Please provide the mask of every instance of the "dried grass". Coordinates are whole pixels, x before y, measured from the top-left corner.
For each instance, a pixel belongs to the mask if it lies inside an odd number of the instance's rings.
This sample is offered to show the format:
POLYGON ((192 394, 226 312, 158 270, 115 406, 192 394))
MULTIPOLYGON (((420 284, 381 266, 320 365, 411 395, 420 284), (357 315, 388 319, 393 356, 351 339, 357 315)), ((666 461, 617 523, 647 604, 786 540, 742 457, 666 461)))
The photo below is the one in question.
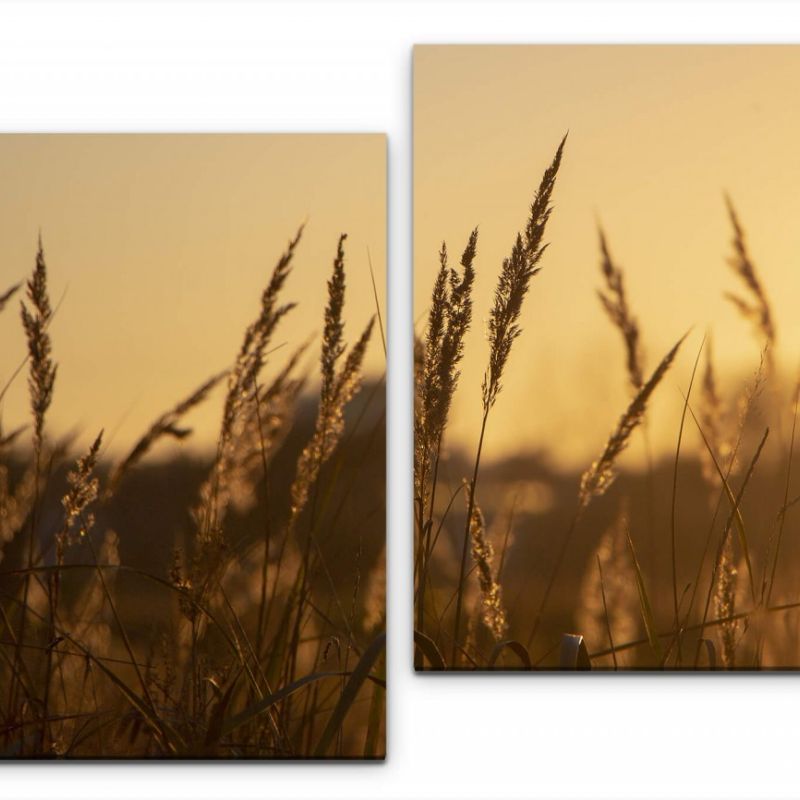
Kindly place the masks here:
POLYGON ((669 369, 685 337, 682 337, 662 359, 649 379, 644 383, 620 418, 601 455, 582 476, 579 491, 579 504, 583 507, 587 506, 593 498, 602 496, 612 484, 616 476, 615 465, 620 455, 627 446, 632 433, 641 422, 646 411, 648 400, 669 369))
POLYGON ((776 331, 770 304, 747 247, 745 233, 730 197, 726 196, 725 200, 729 217, 733 230, 733 237, 732 241, 733 253, 728 260, 729 266, 742 283, 746 294, 742 295, 727 291, 724 296, 734 305, 742 316, 752 323, 763 344, 767 349, 770 371, 772 366, 772 354, 776 340, 776 331))
MULTIPOLYGON (((783 393, 775 375, 776 322, 764 286, 748 250, 744 230, 729 199, 728 211, 733 229, 733 253, 728 263, 744 290, 726 295, 755 330, 763 352, 755 378, 737 402, 728 402, 719 384, 709 334, 697 414, 690 403, 691 385, 684 406, 672 478, 672 513, 668 523, 658 520, 659 499, 653 483, 664 468, 652 459, 645 421, 655 392, 675 362, 686 335, 668 351, 648 377, 645 368, 641 328, 630 301, 625 273, 614 259, 604 232, 599 230, 601 288, 598 294, 603 309, 623 341, 626 381, 633 395, 596 461, 580 475, 576 508, 566 532, 554 538, 548 552, 516 546, 504 575, 525 576, 516 597, 530 606, 528 578, 537 582, 533 619, 526 620, 513 605, 506 611, 480 506, 496 511, 502 477, 479 493, 478 482, 489 414, 509 376, 511 350, 520 335, 523 303, 546 246, 542 243, 563 148, 562 142, 538 189, 525 230, 518 234, 501 268, 488 321, 489 359, 482 383, 482 416, 473 468, 461 488, 436 498, 437 484, 452 480, 455 460, 442 454, 464 352, 463 340, 444 357, 452 289, 447 249, 442 247, 424 336, 414 339, 415 412, 415 581, 417 669, 496 669, 501 653, 512 652, 525 668, 552 664, 559 642, 553 639, 553 620, 571 610, 581 633, 595 650, 586 657, 597 666, 698 667, 704 652, 706 667, 751 668, 761 665, 763 654, 776 652, 766 618, 798 608, 796 601, 770 607, 777 568, 777 556, 789 508, 796 506, 791 487, 794 423, 783 492, 784 499, 764 554, 756 553, 742 505, 753 472, 766 469, 759 461, 769 434, 756 419, 776 415, 780 437, 783 393), (637 556, 632 544, 641 535, 629 529, 632 517, 623 511, 598 537, 585 563, 578 604, 569 603, 572 584, 559 585, 560 570, 574 544, 573 561, 586 551, 577 547, 577 534, 589 519, 602 518, 603 506, 586 510, 609 491, 621 468, 621 458, 638 428, 644 433, 647 462, 646 499, 635 498, 649 515, 651 536, 667 523, 671 534, 671 597, 660 597, 665 579, 656 555, 663 544, 655 540, 637 556), (695 531, 675 536, 681 519, 676 486, 692 479, 694 457, 681 451, 683 421, 689 412, 699 427, 704 445, 698 456, 712 515, 705 546, 691 581, 681 586, 676 565, 685 563, 695 531), (738 460, 743 443, 755 443, 756 432, 761 438, 736 491, 730 485, 740 477, 738 460), (729 504, 729 516, 717 544, 717 514, 729 504), (659 617, 668 601, 672 611, 671 627, 659 628, 659 617), (518 564, 519 553, 536 551, 543 562, 518 564), (466 489, 466 517, 453 513, 454 503, 466 489), (694 607, 697 592, 708 593, 705 609, 694 607), (762 589, 759 597, 753 574, 763 567, 762 589), (461 548, 460 569, 455 569, 453 546, 461 548), (757 403, 766 385, 774 387, 764 403, 757 403), (480 623, 493 633, 491 643, 481 636, 480 623), (562 604, 556 612, 547 604, 556 596, 562 604), (457 525, 463 525, 463 538, 456 537, 457 525), (738 580, 744 568, 749 581, 738 580)), ((457 278, 471 286, 474 252, 468 246, 467 268, 457 278)), ((636 488, 639 474, 632 471, 627 484, 636 488)), ((536 519, 528 532, 537 535, 536 519)), ((680 497, 692 497, 686 486, 680 497)))
MULTIPOLYGON (((56 376, 48 328, 53 316, 47 289, 47 270, 41 243, 21 311, 30 364, 29 385, 34 447, 32 463, 13 483, 10 466, 0 463, 0 552, 25 526, 29 534, 26 554, 2 574, 7 591, 0 607, 0 688, 0 746, 6 754, 23 756, 102 757, 289 757, 330 754, 332 740, 337 755, 357 755, 366 730, 372 758, 382 756, 383 700, 370 687, 382 688, 383 606, 379 561, 368 577, 367 605, 339 620, 336 607, 315 604, 316 585, 294 535, 308 494, 345 433, 344 407, 356 396, 374 319, 349 348, 343 331, 344 259, 342 236, 331 282, 321 365, 322 395, 314 432, 300 459, 291 497, 277 510, 270 501, 271 463, 293 426, 307 378, 299 366, 309 343, 302 344, 267 378, 262 377, 278 324, 295 305, 280 300, 302 232, 302 227, 281 256, 262 294, 258 316, 247 328, 232 368, 209 379, 155 421, 126 456, 107 472, 101 460, 102 433, 68 469, 69 441, 46 443, 45 424, 56 376), (126 479, 164 438, 182 441, 192 434, 182 419, 206 400, 223 377, 227 379, 217 450, 194 512, 194 532, 161 573, 147 572, 122 563, 120 538, 107 524, 112 507, 128 487, 126 479), (350 661, 332 673, 321 669, 320 653, 332 630, 347 637, 350 661), (241 514, 266 513, 263 541, 244 545, 230 508, 241 514), (144 630, 131 603, 131 582, 149 603, 161 602, 153 630, 144 630), (62 468, 67 473, 60 508, 38 507, 54 494, 50 482, 62 468), (368 676, 371 702, 368 720, 358 706, 368 676), (304 635, 294 639, 288 619, 305 618, 304 635), (270 527, 279 523, 284 536, 272 536, 270 527), (288 713, 290 702, 299 696, 304 702, 288 713), (257 509, 263 486, 267 507, 257 509), (297 592, 300 576, 308 588, 297 592)), ((25 426, 0 435, 0 456, 5 457, 25 426)), ((357 598, 361 576, 357 565, 352 597, 357 598)), ((19 287, 0 295, 1 310, 19 287)), ((326 493, 335 486, 335 476, 320 487, 326 493)), ((347 499, 349 487, 335 495, 347 499)))
POLYGON ((622 337, 626 354, 626 365, 630 383, 634 392, 638 392, 643 384, 643 359, 641 350, 639 326, 629 306, 625 289, 624 276, 621 268, 614 263, 609 250, 604 232, 600 228, 599 235, 601 254, 601 269, 606 285, 605 291, 599 289, 598 296, 602 305, 612 323, 619 331, 622 337))

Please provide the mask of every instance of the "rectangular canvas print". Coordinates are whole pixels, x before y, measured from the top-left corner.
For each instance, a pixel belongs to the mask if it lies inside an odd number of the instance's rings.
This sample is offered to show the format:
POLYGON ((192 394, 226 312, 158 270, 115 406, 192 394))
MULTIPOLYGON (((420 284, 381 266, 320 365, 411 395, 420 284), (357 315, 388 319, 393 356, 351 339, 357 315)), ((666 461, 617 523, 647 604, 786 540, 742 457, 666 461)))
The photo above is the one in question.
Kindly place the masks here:
POLYGON ((381 759, 385 751, 385 344, 383 340, 385 265, 385 137, 376 135, 1 135, 0 140, 0 413, 0 752, 4 758, 130 759, 381 759))
POLYGON ((800 667, 800 504, 800 455, 796 440, 800 335, 796 317, 800 159, 799 47, 713 46, 422 46, 414 56, 415 461, 414 498, 415 667, 420 670, 780 670, 800 667))

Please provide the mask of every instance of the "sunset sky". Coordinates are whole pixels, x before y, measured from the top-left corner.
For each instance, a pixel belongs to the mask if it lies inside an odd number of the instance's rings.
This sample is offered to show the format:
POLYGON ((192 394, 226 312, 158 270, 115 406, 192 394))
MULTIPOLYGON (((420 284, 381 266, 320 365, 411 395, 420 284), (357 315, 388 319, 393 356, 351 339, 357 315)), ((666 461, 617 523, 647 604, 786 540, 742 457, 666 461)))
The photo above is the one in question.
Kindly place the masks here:
POLYGON ((796 325, 800 262, 800 47, 421 46, 414 50, 414 197, 415 319, 422 332, 442 239, 453 257, 460 256, 471 227, 479 226, 474 324, 467 345, 460 391, 451 413, 451 442, 474 448, 480 423, 480 382, 486 362, 485 324, 498 271, 524 221, 533 193, 563 134, 569 132, 546 239, 551 243, 526 301, 522 321, 523 332, 512 353, 504 389, 491 416, 485 456, 491 460, 520 450, 547 448, 561 464, 579 466, 596 457, 628 399, 621 340, 600 309, 595 290, 600 286, 597 224, 602 222, 615 260, 625 269, 629 298, 642 329, 648 373, 686 329, 694 328, 678 361, 657 394, 650 433, 659 452, 674 447, 682 396, 705 330, 712 330, 719 371, 751 375, 758 363, 759 345, 722 293, 740 287, 726 263, 732 237, 723 199, 726 190, 733 198, 776 317, 779 367, 793 371, 800 355, 800 326, 796 325))
MULTIPOLYGON (((245 328, 258 312, 259 296, 288 240, 303 221, 308 221, 283 298, 300 305, 280 326, 274 344, 296 345, 321 330, 327 283, 340 232, 346 232, 346 337, 353 342, 376 307, 367 259, 370 253, 382 309, 385 314, 385 136, 333 135, 0 135, 0 292, 29 275, 34 265, 38 231, 42 231, 53 305, 64 299, 52 324, 53 356, 60 366, 47 428, 54 436, 77 429, 84 443, 103 426, 112 451, 129 447, 154 419, 234 359, 245 328)), ((4 384, 26 353, 16 297, 0 316, 0 384, 4 384)), ((216 440, 223 392, 219 391, 187 420, 196 430, 193 446, 209 446, 216 440)), ((29 419, 25 373, 17 378, 2 406, 2 421, 6 431, 29 419)), ((374 336, 367 359, 368 374, 381 376, 386 366, 379 335, 374 336)), ((290 352, 287 346, 272 356, 275 369, 290 352)), ((319 337, 309 352, 309 364, 316 366, 319 337)))

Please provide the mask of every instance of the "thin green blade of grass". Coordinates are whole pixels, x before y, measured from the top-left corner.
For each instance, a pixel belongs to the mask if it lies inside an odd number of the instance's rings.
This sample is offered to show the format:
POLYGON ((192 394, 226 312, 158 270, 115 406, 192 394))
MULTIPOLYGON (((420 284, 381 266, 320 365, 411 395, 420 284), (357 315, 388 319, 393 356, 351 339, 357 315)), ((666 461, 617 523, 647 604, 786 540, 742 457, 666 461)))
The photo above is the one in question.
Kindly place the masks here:
POLYGON ((713 671, 716 670, 716 665, 717 661, 716 654, 716 649, 714 644, 710 639, 704 638, 699 641, 700 646, 705 646, 709 662, 709 670, 713 671))
POLYGON ((85 657, 100 669, 104 674, 122 693, 126 700, 137 710, 168 752, 175 755, 185 751, 185 743, 177 731, 167 722, 153 713, 145 700, 141 698, 119 677, 99 660, 93 656, 89 649, 83 646, 66 632, 60 634, 81 650, 85 657))
POLYGON ((681 415, 676 447, 673 469, 670 520, 672 583, 674 622, 677 634, 678 654, 678 660, 681 660, 681 639, 679 634, 680 626, 678 594, 677 541, 677 511, 678 477, 681 448, 685 424, 686 414, 700 359, 705 343, 704 336, 699 349, 693 367, 681 415))
POLYGON ((789 493, 792 474, 792 467, 796 437, 798 410, 798 403, 800 403, 800 381, 797 382, 794 392, 793 413, 790 443, 788 452, 785 485, 782 507, 779 516, 779 526, 772 569, 765 600, 765 605, 770 603, 775 580, 778 563, 785 525, 786 513, 789 501, 789 493))
POLYGON ((385 357, 387 352, 386 341, 381 311, 371 258, 369 248, 367 248, 367 255, 372 286, 380 335, 385 357))
POLYGON ((314 752, 314 757, 324 757, 329 749, 342 725, 347 714, 353 704, 362 685, 369 675, 371 669, 385 649, 386 635, 382 633, 372 641, 365 651, 352 673, 321 735, 314 752))
MULTIPOLYGON (((746 531, 740 509, 740 502, 736 499, 707 438, 692 408, 688 405, 689 411, 696 425, 705 446, 711 457, 730 505, 745 560, 747 567, 751 594, 754 603, 757 603, 753 570, 746 531)), ((768 428, 759 448, 758 456, 769 432, 768 428)))
POLYGON ((217 702, 211 712, 205 742, 205 748, 210 749, 218 742, 221 737, 226 712, 229 706, 238 683, 238 680, 242 673, 241 669, 236 672, 227 689, 217 702))
POLYGON ((446 669, 446 665, 443 657, 437 646, 433 640, 421 631, 414 630, 414 642, 416 646, 422 653, 428 661, 432 669, 437 671, 446 669))
POLYGON ((663 653, 646 587, 629 529, 626 529, 626 537, 634 568, 642 616, 648 641, 658 660, 660 666, 663 662, 663 653))
POLYGON ((599 576, 600 587, 603 609, 604 621, 612 654, 612 659, 615 672, 618 670, 618 663, 614 647, 614 643, 606 596, 601 560, 598 554, 596 558, 599 576))
POLYGON ((241 726, 253 720, 270 709, 278 703, 309 684, 329 678, 339 678, 348 673, 335 672, 314 673, 303 677, 268 695, 258 702, 252 705, 243 711, 226 720, 221 727, 220 736, 226 736, 241 726))

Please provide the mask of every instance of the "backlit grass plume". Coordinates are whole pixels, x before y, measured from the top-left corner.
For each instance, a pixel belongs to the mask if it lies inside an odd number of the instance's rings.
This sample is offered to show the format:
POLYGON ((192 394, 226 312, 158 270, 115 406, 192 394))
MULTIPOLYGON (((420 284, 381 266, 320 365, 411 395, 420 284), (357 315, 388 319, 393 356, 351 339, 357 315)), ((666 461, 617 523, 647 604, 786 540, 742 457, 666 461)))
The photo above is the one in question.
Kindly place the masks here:
POLYGON ((241 514, 256 503, 256 482, 263 476, 262 472, 291 429, 297 400, 306 384, 306 377, 294 375, 298 364, 308 346, 308 342, 298 347, 271 383, 258 389, 251 402, 243 411, 242 431, 235 441, 230 460, 230 475, 227 481, 231 504, 241 514))
POLYGON ((291 511, 289 527, 293 526, 308 501, 309 493, 317 478, 322 467, 333 452, 341 437, 344 427, 344 409, 355 394, 359 385, 362 365, 374 324, 374 317, 371 318, 360 337, 347 354, 340 368, 339 363, 345 352, 342 317, 345 295, 344 248, 345 233, 339 240, 331 278, 328 283, 328 300, 325 312, 325 324, 320 362, 322 378, 319 406, 313 436, 302 452, 298 462, 296 476, 291 488, 291 511))
POLYGON ((51 343, 48 327, 52 314, 47 285, 47 269, 40 236, 34 272, 27 283, 27 296, 31 308, 21 301, 21 317, 27 340, 30 363, 29 374, 29 387, 30 401, 34 425, 34 446, 38 453, 41 449, 45 415, 51 403, 57 368, 51 357, 51 343))
POLYGON ((59 555, 58 561, 65 545, 83 537, 90 531, 94 524, 94 516, 87 508, 98 498, 99 480, 95 473, 99 450, 104 432, 101 430, 86 454, 78 459, 73 469, 68 473, 67 480, 69 488, 62 500, 65 516, 62 530, 57 539, 59 555))
POLYGON ((460 375, 459 365, 463 355, 463 340, 472 320, 472 289, 475 275, 474 262, 477 246, 478 232, 476 228, 471 234, 460 261, 461 273, 448 266, 446 247, 444 243, 440 252, 440 275, 445 286, 443 298, 437 293, 441 282, 437 279, 431 312, 431 319, 426 344, 425 373, 425 418, 431 429, 429 435, 433 438, 437 438, 446 427, 453 395, 460 375), (437 315, 443 311, 441 330, 437 332, 437 315))
POLYGON ((626 447, 632 433, 642 421, 650 397, 670 367, 685 337, 684 335, 664 357, 646 383, 644 383, 620 419, 614 431, 611 435, 602 454, 582 476, 579 491, 579 504, 583 507, 587 506, 593 498, 602 496, 612 484, 616 476, 614 467, 619 456, 626 447))
MULTIPOLYGON (((45 415, 51 404, 57 369, 51 355, 51 342, 48 328, 53 314, 48 294, 47 271, 42 242, 40 235, 34 271, 27 283, 26 292, 30 307, 21 301, 21 319, 27 342, 29 366, 28 386, 30 407, 33 419, 33 497, 30 510, 31 516, 27 546, 27 568, 32 569, 38 558, 37 548, 36 517, 40 498, 39 494, 42 469, 45 415)), ((25 575, 23 586, 20 619, 14 658, 14 671, 18 670, 23 660, 21 643, 25 641, 32 581, 30 573, 25 575)), ((18 685, 14 685, 10 707, 16 709, 18 685)), ((38 591, 40 584, 37 578, 34 589, 38 591)))
POLYGON ((717 581, 714 594, 714 609, 718 619, 729 620, 720 624, 719 633, 721 644, 721 653, 723 666, 727 669, 734 669, 735 663, 738 625, 738 621, 729 619, 736 613, 736 594, 738 579, 738 572, 734 559, 733 537, 728 531, 720 556, 717 575, 717 581))
POLYGON ((225 401, 220 437, 220 448, 224 450, 234 434, 233 429, 240 409, 254 390, 256 378, 263 365, 267 347, 281 319, 297 305, 292 302, 279 305, 280 294, 290 273, 294 253, 302 236, 303 229, 301 225, 274 268, 269 282, 262 294, 260 314, 248 327, 234 366, 229 375, 227 395, 225 401))
POLYGON ((423 350, 416 423, 417 456, 416 460, 417 494, 424 499, 426 491, 424 483, 447 424, 450 408, 460 374, 459 365, 463 355, 464 337, 470 325, 472 316, 472 289, 475 275, 474 262, 477 246, 478 232, 476 228, 471 234, 460 261, 461 272, 449 266, 446 244, 442 244, 439 256, 440 267, 434 286, 423 350))
POLYGON ((494 546, 487 540, 484 517, 479 507, 475 505, 473 509, 471 524, 472 556, 475 565, 480 591, 481 619, 489 630, 496 641, 501 641, 508 628, 506 613, 502 603, 502 590, 493 572, 494 546))
MULTIPOLYGON (((347 235, 342 234, 339 239, 332 275, 328 283, 328 294, 320 362, 322 379, 319 404, 313 434, 298 458, 296 474, 290 490, 290 513, 284 540, 294 537, 299 519, 308 504, 312 490, 316 488, 323 467, 333 454, 344 432, 344 409, 359 389, 362 366, 375 321, 373 314, 360 337, 348 352, 344 341, 344 327, 342 319, 345 297, 344 243, 347 235)), ((316 541, 315 522, 316 509, 312 503, 311 525, 305 540, 298 583, 297 603, 292 638, 293 655, 288 675, 294 678, 301 631, 308 594, 308 587, 314 552, 312 546, 316 541)))
POLYGON ((604 232, 600 228, 599 237, 601 256, 601 270, 606 285, 605 290, 598 290, 598 296, 605 311, 622 336, 626 354, 626 364, 630 382, 634 391, 639 391, 643 382, 643 369, 639 326, 629 307, 622 270, 612 259, 604 232))
POLYGON ((519 319, 524 298, 528 291, 530 279, 539 272, 539 264, 548 244, 541 243, 552 211, 550 203, 566 140, 566 134, 558 147, 552 162, 544 174, 532 204, 524 234, 518 233, 509 257, 504 260, 496 289, 488 324, 488 338, 490 346, 489 365, 483 381, 483 409, 493 406, 501 387, 502 376, 508 360, 514 340, 520 335, 519 319))
POLYGON ((743 317, 750 320, 768 348, 768 357, 770 365, 776 337, 776 332, 770 305, 764 289, 748 250, 744 231, 730 197, 726 196, 726 204, 733 231, 733 253, 727 262, 743 284, 747 297, 727 291, 724 296, 734 304, 743 317))
POLYGON ((252 400, 257 390, 257 378, 263 366, 268 345, 281 319, 295 307, 295 303, 280 304, 279 300, 282 289, 290 273, 293 257, 304 231, 301 225, 274 267, 271 277, 261 296, 261 306, 259 315, 247 328, 234 365, 228 375, 228 383, 218 441, 216 458, 207 483, 201 491, 201 505, 196 514, 201 542, 209 544, 221 538, 220 524, 226 513, 229 494, 226 483, 230 474, 230 462, 237 437, 242 433, 244 425, 243 411, 252 400))
POLYGON ((474 265, 479 231, 473 229, 460 261, 461 272, 449 266, 446 244, 442 244, 439 255, 440 266, 434 286, 424 343, 415 338, 415 448, 414 469, 416 540, 415 568, 421 600, 418 606, 418 626, 422 627, 424 615, 424 598, 428 561, 432 544, 431 525, 442 442, 460 373, 459 368, 464 348, 464 337, 471 324, 472 312, 472 292, 475 276, 474 265))
POLYGON ((503 261, 488 322, 489 363, 484 375, 482 390, 483 414, 472 478, 469 484, 469 500, 464 532, 457 592, 452 653, 452 661, 456 660, 461 634, 461 616, 469 549, 470 531, 482 449, 489 413, 495 403, 502 386, 502 376, 508 361, 513 343, 521 333, 519 322, 523 301, 528 291, 531 278, 539 272, 541 259, 547 247, 542 240, 552 211, 551 200, 566 140, 566 134, 561 141, 550 165, 545 171, 531 205, 529 216, 523 233, 517 234, 510 256, 503 261))

